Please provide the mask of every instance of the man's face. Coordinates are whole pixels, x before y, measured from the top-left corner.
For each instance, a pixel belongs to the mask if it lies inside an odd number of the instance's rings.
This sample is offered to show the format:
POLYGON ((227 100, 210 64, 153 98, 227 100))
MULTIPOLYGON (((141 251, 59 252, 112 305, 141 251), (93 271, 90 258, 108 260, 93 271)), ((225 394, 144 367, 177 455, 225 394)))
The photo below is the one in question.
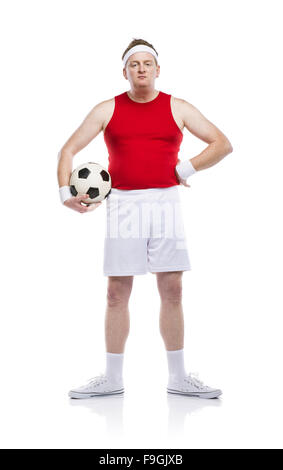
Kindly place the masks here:
POLYGON ((154 84, 155 78, 159 77, 160 69, 160 65, 157 66, 153 55, 147 52, 138 52, 131 55, 127 61, 126 66, 123 70, 123 74, 125 78, 129 80, 132 88, 142 88, 147 87, 154 88, 154 84))

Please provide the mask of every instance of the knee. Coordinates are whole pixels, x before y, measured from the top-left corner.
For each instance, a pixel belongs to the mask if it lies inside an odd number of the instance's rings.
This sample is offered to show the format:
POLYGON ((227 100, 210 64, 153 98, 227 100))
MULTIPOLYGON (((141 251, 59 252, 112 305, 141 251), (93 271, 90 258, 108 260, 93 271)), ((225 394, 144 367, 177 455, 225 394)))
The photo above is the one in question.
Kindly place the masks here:
POLYGON ((166 289, 161 289, 160 292, 160 296, 162 301, 174 303, 180 303, 182 300, 182 286, 180 282, 173 282, 175 283, 171 283, 166 286, 166 289))
POLYGON ((131 291, 132 285, 132 283, 126 280, 109 280, 109 282, 107 290, 107 302, 109 306, 123 305, 128 303, 131 291))

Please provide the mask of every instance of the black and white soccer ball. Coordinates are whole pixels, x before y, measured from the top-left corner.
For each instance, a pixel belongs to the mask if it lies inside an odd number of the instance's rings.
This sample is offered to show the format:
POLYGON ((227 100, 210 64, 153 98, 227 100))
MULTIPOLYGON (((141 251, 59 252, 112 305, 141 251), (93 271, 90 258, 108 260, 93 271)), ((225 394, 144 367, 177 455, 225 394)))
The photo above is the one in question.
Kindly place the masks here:
POLYGON ((107 197, 111 190, 111 178, 109 172, 105 168, 98 164, 93 162, 89 162, 79 166, 72 172, 70 180, 70 189, 73 196, 88 194, 89 198, 85 199, 84 202, 88 204, 102 201, 107 197))

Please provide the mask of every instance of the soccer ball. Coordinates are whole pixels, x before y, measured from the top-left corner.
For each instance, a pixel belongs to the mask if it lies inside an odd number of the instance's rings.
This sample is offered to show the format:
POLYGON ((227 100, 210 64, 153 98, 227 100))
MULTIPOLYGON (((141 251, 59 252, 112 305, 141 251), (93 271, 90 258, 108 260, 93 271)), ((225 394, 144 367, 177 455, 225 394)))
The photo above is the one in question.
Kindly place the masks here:
POLYGON ((111 190, 111 178, 109 172, 105 168, 98 164, 93 162, 89 162, 79 166, 72 172, 70 180, 70 190, 73 196, 88 194, 90 197, 82 201, 88 204, 102 201, 107 197, 111 190))

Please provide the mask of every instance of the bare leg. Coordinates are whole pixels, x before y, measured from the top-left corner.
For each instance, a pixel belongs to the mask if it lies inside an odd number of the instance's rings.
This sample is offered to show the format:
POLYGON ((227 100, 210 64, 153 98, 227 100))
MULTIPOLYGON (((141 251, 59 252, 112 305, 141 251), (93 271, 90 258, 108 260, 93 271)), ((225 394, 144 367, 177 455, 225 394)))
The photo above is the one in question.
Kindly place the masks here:
POLYGON ((184 348, 184 322, 182 304, 182 271, 177 271, 173 272, 164 272, 156 273, 157 277, 157 284, 161 300, 160 317, 160 332, 165 344, 166 350, 171 351, 179 350, 184 348))
POLYGON ((107 305, 105 321, 105 339, 107 352, 120 354, 124 352, 125 344, 129 333, 130 323, 128 304, 133 284, 133 276, 108 276, 107 305))

